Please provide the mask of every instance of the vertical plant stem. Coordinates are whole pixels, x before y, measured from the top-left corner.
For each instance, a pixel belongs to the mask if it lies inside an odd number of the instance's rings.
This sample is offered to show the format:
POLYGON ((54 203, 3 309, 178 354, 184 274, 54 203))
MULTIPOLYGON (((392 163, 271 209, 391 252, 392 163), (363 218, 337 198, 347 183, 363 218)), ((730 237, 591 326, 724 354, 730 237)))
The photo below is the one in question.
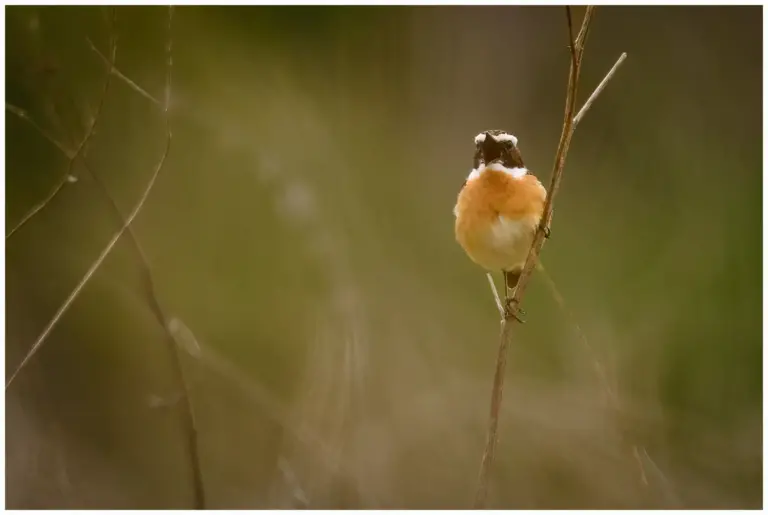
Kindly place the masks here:
POLYGON ((555 157, 551 179, 540 225, 537 230, 513 295, 505 299, 509 308, 502 317, 498 351, 492 390, 490 412, 485 448, 482 457, 474 504, 474 509, 482 509, 486 507, 490 469, 494 460, 498 437, 498 423, 502 399, 508 347, 512 339, 514 324, 516 320, 514 313, 520 303, 540 253, 551 222, 554 198, 558 191, 568 150, 575 127, 594 99, 602 90, 626 55, 623 55, 587 101, 579 114, 575 116, 578 84, 584 48, 595 6, 588 6, 578 34, 574 40, 571 8, 566 5, 566 11, 570 57, 570 68, 566 94, 564 119, 560 139, 555 157))

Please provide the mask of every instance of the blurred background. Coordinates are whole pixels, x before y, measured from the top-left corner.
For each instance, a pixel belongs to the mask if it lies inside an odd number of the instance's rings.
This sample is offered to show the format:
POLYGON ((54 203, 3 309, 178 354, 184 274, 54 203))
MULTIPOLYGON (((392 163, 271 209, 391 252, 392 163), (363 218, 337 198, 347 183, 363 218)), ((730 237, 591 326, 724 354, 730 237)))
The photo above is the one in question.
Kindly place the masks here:
MULTIPOLYGON (((157 181, 133 226, 178 342, 197 420, 206 493, 210 508, 465 508, 471 506, 484 444, 498 341, 498 314, 484 274, 454 241, 452 207, 471 165, 475 133, 496 127, 516 134, 527 165, 547 185, 561 128, 569 57, 563 7, 509 7, 176 7, 172 12, 171 148, 157 181)), ((760 7, 599 7, 586 45, 579 105, 624 51, 629 57, 576 130, 542 259, 548 274, 535 273, 523 304, 528 314, 510 349, 497 457, 491 476, 489 508, 758 508, 762 506, 761 177, 762 16, 760 7)), ((6 378, 15 370, 45 326, 121 225, 95 174, 125 215, 134 208, 164 153, 169 8, 118 7, 114 24, 107 7, 11 7, 6 9, 6 235, 68 174, 73 176, 44 208, 6 239, 6 378), (70 171, 65 153, 76 149, 99 114, 93 135, 70 171), (112 34, 116 36, 116 68, 102 101, 112 34)), ((128 236, 122 238, 29 363, 6 390, 6 502, 8 508, 189 508, 193 502, 172 359, 146 293, 141 259, 128 236)), ((577 27, 585 8, 573 9, 577 27)))

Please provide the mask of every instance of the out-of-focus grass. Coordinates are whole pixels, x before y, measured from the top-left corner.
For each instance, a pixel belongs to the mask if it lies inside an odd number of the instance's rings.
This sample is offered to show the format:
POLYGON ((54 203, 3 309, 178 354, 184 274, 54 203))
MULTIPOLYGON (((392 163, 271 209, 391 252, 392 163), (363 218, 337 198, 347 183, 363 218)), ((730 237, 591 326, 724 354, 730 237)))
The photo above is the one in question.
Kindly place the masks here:
MULTIPOLYGON (((559 132, 567 64, 563 14, 556 8, 462 8, 215 9, 176 8, 174 39, 174 141, 167 167, 135 227, 154 269, 162 301, 220 361, 189 358, 211 507, 289 507, 304 495, 312 507, 465 507, 471 499, 483 442, 499 323, 486 281, 453 241, 451 208, 471 160, 471 138, 482 129, 502 127, 517 133, 528 166, 546 180, 559 132)), ((589 91, 623 50, 630 59, 581 124, 574 140, 543 261, 617 386, 625 411, 618 415, 607 408, 589 356, 538 276, 525 300, 529 319, 510 355, 499 455, 490 497, 494 507, 757 507, 761 498, 760 189, 760 24, 756 8, 599 8, 585 59, 582 91, 589 91), (647 487, 621 439, 627 435, 645 445, 667 480, 646 463, 647 487)), ((181 436, 172 413, 150 406, 152 396, 173 396, 160 334, 139 293, 138 265, 127 242, 120 244, 7 397, 8 507, 183 507, 189 498, 181 436)), ((84 38, 106 49, 106 24, 98 8, 9 8, 6 96, 64 141, 75 141, 100 88, 104 66, 84 38), (40 62, 56 63, 56 72, 41 73, 40 62)), ((116 229, 96 188, 83 177, 7 243, 7 372, 15 363, 116 229)), ((157 107, 117 80, 87 155, 125 210, 135 202, 163 148, 163 125, 157 107)), ((62 171, 63 157, 14 115, 6 112, 6 214, 9 226, 43 195, 62 171)), ((165 8, 120 8, 117 66, 157 98, 163 96, 165 8)))

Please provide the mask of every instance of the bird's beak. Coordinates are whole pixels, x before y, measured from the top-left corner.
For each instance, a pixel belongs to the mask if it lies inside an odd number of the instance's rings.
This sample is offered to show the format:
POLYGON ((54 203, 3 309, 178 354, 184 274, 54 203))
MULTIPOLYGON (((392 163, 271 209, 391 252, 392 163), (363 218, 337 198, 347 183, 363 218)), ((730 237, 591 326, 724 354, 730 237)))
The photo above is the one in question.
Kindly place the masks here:
POLYGON ((488 165, 501 157, 502 146, 494 137, 491 133, 485 132, 485 138, 481 146, 481 152, 483 156, 483 161, 488 165))

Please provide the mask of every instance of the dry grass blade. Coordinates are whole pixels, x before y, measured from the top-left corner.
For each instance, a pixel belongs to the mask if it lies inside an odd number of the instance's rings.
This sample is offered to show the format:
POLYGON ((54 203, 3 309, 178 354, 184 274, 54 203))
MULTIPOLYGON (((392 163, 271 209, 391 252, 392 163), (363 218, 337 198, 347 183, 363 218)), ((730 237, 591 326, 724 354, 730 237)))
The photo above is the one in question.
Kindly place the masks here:
MULTIPOLYGON (((84 150, 92 136, 101 114, 109 88, 111 80, 111 73, 106 77, 104 85, 97 107, 96 112, 80 143, 71 155, 62 148, 69 158, 65 173, 46 197, 23 216, 21 220, 12 228, 6 236, 6 241, 49 204, 69 181, 75 162, 84 150)), ((110 50, 110 57, 109 62, 114 66, 117 45, 115 32, 116 14, 116 9, 112 7, 110 50)), ((8 103, 5 107, 30 123, 50 141, 55 141, 26 115, 26 112, 20 109, 10 109, 8 103)))
MULTIPOLYGON (((168 328, 165 315, 157 299, 150 267, 143 251, 131 228, 131 224, 143 207, 166 161, 169 152, 172 137, 168 105, 171 89, 172 49, 171 26, 173 9, 169 7, 166 89, 165 93, 166 103, 164 110, 166 130, 166 144, 163 153, 145 190, 128 217, 124 219, 115 202, 96 174, 86 164, 86 168, 110 203, 114 215, 121 223, 120 228, 107 245, 44 329, 6 384, 6 390, 31 359, 39 350, 53 329, 113 248, 122 235, 127 231, 143 265, 147 299, 152 311, 165 331, 167 347, 170 353, 176 382, 181 392, 180 397, 182 424, 186 435, 194 493, 194 506, 198 509, 205 509, 205 499, 197 441, 197 431, 187 386, 175 341, 168 328)), ((15 113, 28 121, 67 155, 66 149, 54 139, 50 137, 21 110, 15 113)), ((116 45, 113 37, 112 56, 109 62, 110 70, 107 75, 105 91, 113 74, 116 45)), ((87 143, 90 136, 87 136, 70 159, 73 163, 87 143)), ((103 98, 98 109, 100 113, 103 98)))
MULTIPOLYGON (((130 219, 125 219, 113 197, 99 177, 88 164, 83 155, 83 165, 105 198, 119 227, 125 230, 138 258, 142 271, 146 300, 159 325, 163 328, 166 344, 174 369, 174 378, 179 392, 175 400, 182 406, 181 420, 188 444, 188 449, 196 508, 201 509, 205 508, 205 499, 197 441, 198 437, 194 416, 189 396, 189 390, 176 346, 176 340, 171 330, 171 324, 158 299, 151 267, 144 251, 130 223, 130 219)), ((172 14, 172 9, 169 13, 168 67, 165 96, 167 101, 165 106, 167 139, 169 144, 171 137, 168 108, 170 99, 172 55, 171 48, 170 25, 172 14)), ((120 73, 115 73, 114 60, 107 60, 108 76, 115 75, 123 78, 131 84, 136 85, 120 73)), ((133 87, 159 105, 157 101, 137 86, 133 87)), ((91 43, 92 49, 103 56, 91 43)))
MULTIPOLYGON (((224 379, 246 398, 256 411, 265 413, 268 417, 283 428, 288 434, 305 448, 307 452, 322 462, 325 473, 333 475, 340 473, 354 484, 358 492, 362 490, 357 472, 335 453, 331 445, 309 425, 304 423, 292 413, 285 404, 266 388, 250 377, 230 359, 203 342, 196 342, 195 352, 190 351, 192 346, 179 342, 179 348, 185 351, 206 369, 224 379)), ((176 328, 182 328, 183 332, 192 333, 181 320, 174 318, 170 320, 176 328)), ((181 335, 177 333, 177 338, 181 340, 181 335)))
POLYGON ((110 73, 123 81, 132 89, 158 106, 162 107, 163 104, 134 81, 121 72, 118 68, 115 67, 113 62, 110 62, 109 58, 104 55, 98 49, 92 42, 90 39, 86 38, 87 41, 91 48, 102 60, 109 67, 110 73))
MULTIPOLYGON (((187 450, 189 457, 195 509, 206 509, 206 500, 199 453, 197 428, 189 392, 189 387, 184 372, 179 348, 173 335, 170 331, 169 321, 166 317, 160 305, 156 295, 150 267, 137 242, 137 249, 143 261, 148 300, 153 311, 162 325, 166 335, 165 341, 173 369, 174 381, 180 391, 181 421, 186 438, 187 450)), ((172 85, 173 46, 172 32, 173 6, 169 6, 168 10, 167 69, 165 91, 164 115, 166 128, 166 150, 140 202, 142 205, 151 190, 158 176, 170 148, 172 138, 170 106, 172 85)), ((127 228, 140 207, 124 222, 123 228, 127 228)))
MULTIPOLYGON (((564 118, 560 141, 556 152, 554 166, 542 217, 542 221, 535 236, 512 298, 506 299, 510 309, 501 322, 501 331, 491 398, 490 414, 485 447, 482 458, 474 504, 474 509, 482 509, 486 506, 489 474, 495 455, 500 407, 502 399, 507 349, 511 340, 515 317, 513 313, 519 305, 541 250, 552 215, 553 201, 559 187, 566 157, 575 126, 575 110, 580 66, 583 56, 584 46, 588 33, 594 10, 593 6, 588 5, 578 36, 573 40, 571 9, 566 6, 569 36, 569 45, 571 61, 566 97, 564 118)), ((596 91, 594 97, 600 92, 596 91)))
POLYGON ((116 233, 91 266, 78 284, 70 294, 36 340, 22 361, 6 382, 6 389, 11 385, 18 374, 38 351, 60 319, 80 293, 82 289, 102 263, 124 232, 140 211, 154 185, 156 179, 166 160, 170 147, 170 137, 168 137, 164 151, 155 171, 143 193, 130 215, 119 231, 116 233))
MULTIPOLYGON (((571 311, 567 306, 564 298, 553 280, 539 261, 536 266, 544 279, 559 307, 575 330, 580 341, 592 361, 595 372, 611 409, 618 413, 621 409, 621 405, 618 393, 611 385, 605 368, 599 358, 596 350, 590 343, 585 333, 571 311)), ((634 459, 638 465, 641 483, 648 487, 649 483, 642 456, 651 464, 663 488, 663 492, 676 508, 681 507, 681 503, 670 482, 660 468, 651 457, 645 447, 630 441, 630 449, 634 459)), ((620 60, 609 73, 613 72, 627 54, 623 54, 620 60)), ((582 108, 580 115, 586 109, 582 108)))
POLYGON ((73 152, 68 149, 60 142, 53 137, 53 136, 34 121, 27 111, 7 102, 6 102, 5 106, 7 110, 29 124, 40 134, 47 140, 59 149, 68 159, 72 159, 73 152))
MULTIPOLYGON (((169 152, 172 135, 171 130, 169 108, 171 91, 172 47, 171 27, 173 8, 169 6, 167 54, 167 68, 164 106, 115 68, 116 43, 115 20, 115 9, 111 28, 111 57, 107 58, 88 40, 91 47, 106 63, 108 67, 103 94, 92 126, 76 151, 70 151, 41 127, 22 109, 6 103, 6 109, 30 124, 46 139, 56 146, 70 161, 70 168, 77 158, 81 157, 85 168, 108 202, 120 228, 48 324, 6 383, 7 389, 19 373, 39 350, 52 330, 112 249, 123 233, 127 233, 142 266, 146 299, 152 312, 165 332, 167 348, 171 354, 175 382, 180 392, 177 399, 181 407, 182 426, 186 435, 194 493, 194 506, 198 509, 205 509, 205 499, 197 441, 197 431, 189 395, 189 390, 184 375, 175 339, 169 328, 168 319, 159 303, 149 262, 131 226, 132 222, 142 208, 163 166, 169 152), (88 165, 85 154, 90 137, 101 110, 112 75, 122 78, 135 90, 163 108, 166 127, 166 148, 143 194, 128 218, 124 218, 114 199, 98 176, 88 165)), ((69 179, 68 173, 58 186, 12 233, 41 209, 52 199, 69 179)))

